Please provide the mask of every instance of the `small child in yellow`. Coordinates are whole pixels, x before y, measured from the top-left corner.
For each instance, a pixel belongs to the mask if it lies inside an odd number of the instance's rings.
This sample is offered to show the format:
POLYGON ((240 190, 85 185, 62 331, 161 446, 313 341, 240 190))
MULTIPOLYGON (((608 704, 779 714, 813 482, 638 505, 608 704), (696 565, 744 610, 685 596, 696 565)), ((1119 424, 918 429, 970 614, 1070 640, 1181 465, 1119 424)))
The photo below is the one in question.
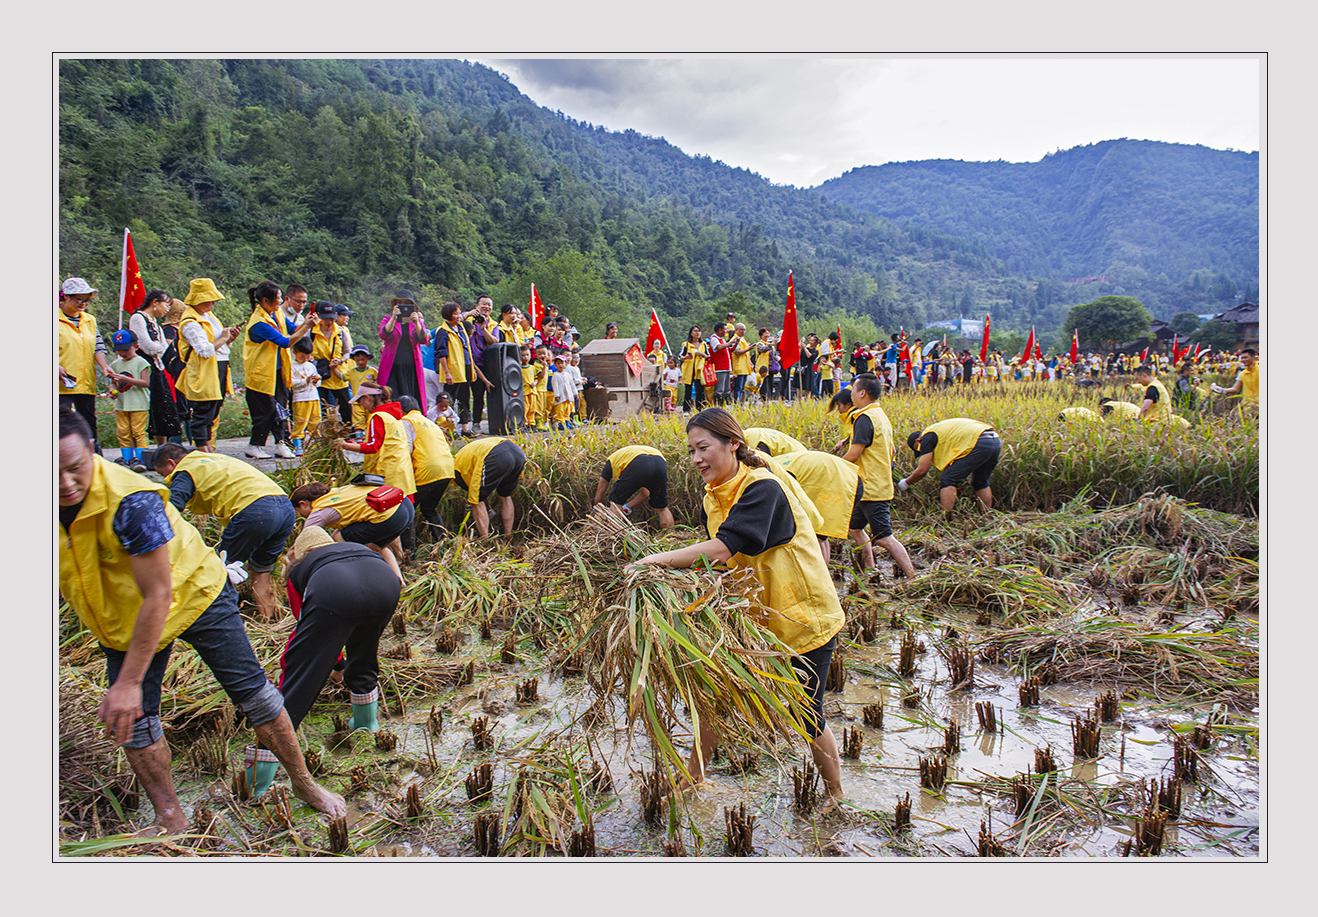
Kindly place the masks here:
POLYGON ((294 363, 291 369, 292 380, 290 385, 293 426, 291 433, 294 456, 303 455, 303 442, 304 436, 314 433, 322 419, 321 406, 318 388, 321 378, 316 371, 315 364, 312 360, 313 346, 310 334, 297 341, 293 348, 294 363))
POLYGON ((532 364, 535 369, 534 393, 536 400, 536 422, 533 426, 538 430, 549 430, 550 411, 552 403, 549 389, 550 381, 550 363, 549 348, 542 346, 535 350, 535 359, 532 364))
POLYGON ((528 428, 535 428, 538 418, 539 400, 535 390, 538 365, 532 362, 532 350, 529 344, 523 344, 520 348, 520 352, 523 380, 523 395, 525 419, 523 424, 528 428))
POLYGON ((116 358, 110 362, 111 378, 117 395, 115 402, 116 429, 122 462, 135 471, 146 472, 146 468, 141 461, 141 454, 148 444, 146 431, 150 406, 149 384, 150 366, 147 361, 136 353, 136 335, 129 329, 121 329, 113 333, 112 340, 116 358))
MULTIPOLYGON (((377 369, 369 365, 372 354, 369 348, 365 345, 357 345, 352 348, 349 355, 354 361, 355 366, 345 372, 344 376, 350 384, 351 396, 355 396, 360 385, 365 381, 375 382, 377 378, 377 369)), ((352 427, 354 431, 364 431, 366 426, 367 413, 358 401, 352 404, 352 427)))
POLYGON ((434 421, 444 432, 446 436, 451 440, 457 425, 460 421, 459 415, 450 405, 448 393, 441 390, 436 397, 436 414, 434 421))

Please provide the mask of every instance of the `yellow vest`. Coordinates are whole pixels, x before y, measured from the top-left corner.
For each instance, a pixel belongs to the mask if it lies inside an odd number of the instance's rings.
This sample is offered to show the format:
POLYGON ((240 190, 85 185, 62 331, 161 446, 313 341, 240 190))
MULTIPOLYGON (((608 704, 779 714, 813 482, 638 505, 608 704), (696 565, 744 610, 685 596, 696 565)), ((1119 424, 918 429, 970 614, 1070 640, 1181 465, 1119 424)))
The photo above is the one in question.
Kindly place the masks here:
MULTIPOLYGON (((784 545, 768 549, 757 556, 733 555, 728 562, 729 567, 750 567, 761 587, 758 605, 751 609, 752 616, 796 653, 803 654, 824 645, 842 628, 844 617, 837 594, 824 562, 812 527, 801 505, 788 488, 784 488, 794 517, 796 532, 791 541, 784 545)), ((727 482, 713 487, 707 485, 704 503, 709 537, 714 537, 747 486, 757 481, 777 479, 770 470, 741 466, 737 474, 727 482)))
POLYGON ((519 346, 527 340, 520 327, 517 324, 509 325, 499 322, 495 329, 500 335, 503 342, 519 344, 519 346))
POLYGON ((94 357, 97 326, 95 318, 87 311, 82 312, 76 326, 63 311, 57 308, 58 354, 59 365, 76 378, 75 388, 67 389, 57 378, 56 383, 57 394, 96 394, 95 374, 96 366, 94 357))
POLYGON ((1108 416, 1112 419, 1123 419, 1137 418, 1139 415, 1140 406, 1129 402, 1119 401, 1113 401, 1108 403, 1107 407, 1111 408, 1111 412, 1108 416))
POLYGON ((252 342, 249 333, 254 326, 261 323, 267 324, 286 337, 288 332, 281 319, 277 319, 278 312, 273 316, 257 305, 244 329, 242 351, 245 387, 264 394, 273 395, 276 389, 275 370, 278 361, 285 388, 291 386, 291 362, 288 348, 282 348, 272 341, 252 342))
POLYGON ((661 342, 656 340, 655 345, 649 356, 654 365, 662 367, 666 362, 666 356, 661 342))
POLYGON ((760 352, 755 348, 754 366, 757 372, 761 368, 766 368, 770 366, 772 350, 760 352))
POLYGON ((131 559, 114 533, 112 521, 121 501, 130 494, 145 491, 159 494, 174 535, 168 544, 173 596, 156 653, 188 627, 211 605, 227 581, 227 575, 215 552, 206 545, 197 530, 168 503, 167 489, 136 473, 94 455, 94 471, 88 494, 67 535, 57 520, 56 533, 59 540, 59 589, 83 622, 103 645, 124 652, 129 648, 142 598, 132 571, 131 559))
POLYGON ((845 538, 849 536, 851 518, 857 487, 860 480, 857 466, 829 453, 808 450, 781 455, 776 459, 797 481, 822 517, 822 525, 816 527, 816 535, 831 538, 845 538))
MULTIPOLYGON (((369 364, 365 370, 360 370, 353 366, 345 372, 345 379, 350 386, 352 395, 355 395, 356 391, 363 381, 376 381, 378 370, 369 364)), ((354 409, 358 406, 354 404, 354 409)))
POLYGON ((454 456, 442 430, 434 423, 418 411, 413 411, 404 415, 404 419, 412 423, 416 434, 412 455, 413 471, 416 486, 420 486, 440 480, 451 480, 454 476, 454 456))
POLYGON ((398 510, 398 506, 382 511, 377 511, 366 502, 366 496, 376 487, 369 485, 346 485, 335 489, 312 502, 312 512, 323 509, 332 509, 340 513, 340 520, 332 526, 339 528, 358 522, 380 523, 390 518, 398 510))
POLYGON ((612 481, 618 480, 625 468, 636 458, 641 455, 654 455, 662 457, 662 453, 653 447, 641 445, 633 445, 620 448, 611 454, 608 459, 612 474, 612 481))
POLYGON ((780 481, 784 487, 800 504, 802 509, 812 528, 817 530, 825 524, 821 514, 795 477, 790 474, 785 467, 774 458, 761 453, 757 453, 767 464, 768 468, 780 481))
POLYGON ((1241 377, 1242 383, 1241 396, 1246 399, 1254 401, 1260 400, 1260 363, 1256 361, 1252 369, 1248 370, 1241 370, 1241 377))
POLYGON ((1083 420, 1090 421, 1099 419, 1099 416, 1089 408, 1076 406, 1065 408, 1059 412, 1063 420, 1083 420))
MULTIPOLYGON (((323 335, 319 324, 312 329, 313 342, 312 359, 317 360, 324 359, 329 360, 342 359, 345 355, 343 338, 337 325, 330 336, 323 335)), ((349 387, 347 376, 349 364, 341 364, 337 370, 343 376, 336 378, 335 370, 331 370, 328 378, 320 380, 319 387, 329 390, 340 390, 349 387)))
POLYGON ((799 441, 788 435, 772 428, 764 428, 755 427, 744 430, 747 438, 747 445, 756 450, 762 444, 768 448, 770 455, 776 456, 788 453, 806 451, 807 447, 799 441))
POLYGON ((218 360, 213 354, 209 357, 202 357, 194 351, 183 336, 183 329, 190 322, 196 322, 203 330, 209 342, 214 343, 215 335, 210 322, 189 305, 179 320, 178 353, 185 366, 176 383, 176 389, 191 401, 217 401, 222 399, 219 376, 218 360))
POLYGON ((682 345, 682 354, 692 353, 692 357, 684 362, 680 362, 683 384, 691 384, 693 380, 703 382, 703 368, 709 352, 708 347, 704 342, 692 343, 688 341, 682 345))
POLYGON ((384 436, 376 453, 363 453, 363 472, 381 475, 387 484, 398 488, 408 495, 416 493, 416 482, 413 471, 413 462, 406 433, 400 420, 383 411, 374 411, 367 420, 368 428, 372 418, 380 417, 384 425, 384 436))
POLYGON ((502 437, 482 437, 465 444, 454 456, 454 467, 455 475, 460 475, 468 490, 467 500, 468 504, 478 504, 482 479, 484 462, 490 451, 500 443, 510 441, 502 437))
POLYGON ((921 430, 921 434, 932 432, 937 435, 938 441, 933 454, 933 465, 940 470, 944 469, 952 462, 968 454, 974 449, 980 435, 992 427, 988 424, 964 418, 953 418, 935 423, 921 430))
POLYGON ((259 498, 265 496, 286 496, 281 488, 267 475, 242 460, 216 453, 191 452, 183 457, 166 480, 169 485, 176 473, 185 472, 191 477, 195 486, 195 492, 186 507, 195 515, 208 515, 227 521, 259 498))
MULTIPOLYGON (((472 357, 469 340, 461 324, 455 325, 446 322, 440 330, 448 335, 448 351, 445 363, 454 383, 462 383, 468 381, 466 367, 467 363, 472 357)), ((442 369, 438 363, 435 368, 443 375, 442 369)))
POLYGON ((1167 420, 1174 416, 1174 412, 1172 408, 1170 394, 1163 384, 1158 379, 1153 378, 1148 385, 1158 390, 1159 398, 1150 408, 1145 420, 1150 422, 1167 420))
POLYGON ((739 337, 735 333, 730 340, 733 346, 732 361, 732 371, 734 375, 748 375, 751 371, 751 358, 750 351, 738 354, 737 350, 743 347, 751 346, 751 342, 744 337, 739 337))
POLYGON ((876 401, 862 409, 854 409, 848 414, 853 436, 855 421, 862 415, 869 417, 873 426, 873 439, 871 445, 865 448, 858 463, 859 473, 864 484, 864 500, 868 502, 891 500, 895 491, 892 477, 892 463, 894 455, 893 434, 891 423, 880 405, 876 401))

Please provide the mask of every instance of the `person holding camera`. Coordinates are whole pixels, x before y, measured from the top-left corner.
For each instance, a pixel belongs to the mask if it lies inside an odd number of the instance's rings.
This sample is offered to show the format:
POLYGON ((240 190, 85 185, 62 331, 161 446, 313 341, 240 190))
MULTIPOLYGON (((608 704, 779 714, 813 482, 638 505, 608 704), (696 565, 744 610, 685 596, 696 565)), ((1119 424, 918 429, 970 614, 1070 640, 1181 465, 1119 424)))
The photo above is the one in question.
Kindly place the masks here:
POLYGON ((402 289, 390 300, 390 312, 381 322, 378 334, 383 344, 377 382, 382 386, 387 385, 397 396, 408 395, 416 399, 425 413, 427 403, 421 345, 427 343, 429 335, 425 327, 422 313, 416 303, 414 294, 410 290, 402 289))

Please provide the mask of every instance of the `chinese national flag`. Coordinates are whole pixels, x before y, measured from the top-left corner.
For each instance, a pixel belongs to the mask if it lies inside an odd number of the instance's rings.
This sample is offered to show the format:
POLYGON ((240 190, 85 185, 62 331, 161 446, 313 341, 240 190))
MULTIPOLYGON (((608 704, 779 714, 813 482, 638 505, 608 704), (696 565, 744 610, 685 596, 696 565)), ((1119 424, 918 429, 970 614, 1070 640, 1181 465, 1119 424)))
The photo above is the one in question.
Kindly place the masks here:
POLYGON ((1078 328, 1073 333, 1073 339, 1070 351, 1070 362, 1074 365, 1078 362, 1078 328))
POLYGON ((647 354, 653 352, 653 346, 656 341, 662 344, 665 350, 669 350, 669 344, 658 319, 656 311, 652 308, 651 320, 645 346, 645 350, 647 354))
POLYGON ((129 229, 125 228, 120 290, 120 310, 131 314, 141 307, 145 299, 146 289, 135 253, 129 229))
POLYGON ((1036 340, 1035 349, 1035 353, 1036 359, 1042 361, 1044 357, 1040 344, 1036 340))
POLYGON ((779 350, 781 366, 785 369, 794 365, 799 361, 799 335, 793 276, 789 270, 789 283, 782 338, 779 345, 779 350))
POLYGON ((1148 356, 1149 348, 1146 346, 1140 357, 1140 363, 1146 363, 1148 356))
POLYGON ((1034 328, 1032 327, 1027 340, 1022 358, 1022 360, 1029 359, 1035 346, 1035 341, 1034 328))
POLYGON ((540 331, 544 314, 544 307, 533 283, 532 283, 529 303, 528 308, 528 314, 532 325, 538 333, 540 331))
POLYGON ((984 322, 983 329, 980 357, 981 361, 987 361, 989 348, 990 324, 991 315, 986 315, 984 322))

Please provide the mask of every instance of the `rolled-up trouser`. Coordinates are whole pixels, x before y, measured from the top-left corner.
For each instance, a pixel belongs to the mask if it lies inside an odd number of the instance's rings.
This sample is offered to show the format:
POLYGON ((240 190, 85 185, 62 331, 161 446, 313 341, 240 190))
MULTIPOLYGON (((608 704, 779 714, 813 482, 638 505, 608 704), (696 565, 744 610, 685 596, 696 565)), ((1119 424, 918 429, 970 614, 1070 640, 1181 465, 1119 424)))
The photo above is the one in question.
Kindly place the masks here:
MULTIPOLYGON (((238 611, 238 595, 228 580, 212 604, 177 638, 192 645, 231 700, 254 727, 275 720, 284 707, 282 695, 269 681, 252 649, 238 611)), ((136 749, 148 747, 164 737, 159 715, 163 679, 173 646, 172 642, 153 656, 141 683, 143 716, 135 722, 133 736, 124 746, 136 749)), ((127 652, 102 646, 106 659, 107 684, 113 685, 118 677, 127 652)))
POLYGON ((821 734, 826 724, 823 709, 823 702, 827 676, 837 639, 835 635, 824 645, 799 656, 790 657, 790 662, 804 686, 811 702, 809 715, 803 725, 812 741, 821 734))
POLYGON ((369 554, 344 555, 315 569, 305 587, 299 619, 281 658, 282 672, 278 688, 295 730, 306 715, 325 684, 341 650, 345 650, 344 683, 354 704, 366 704, 378 698, 378 639, 397 608, 401 585, 390 566, 374 552, 369 554))

